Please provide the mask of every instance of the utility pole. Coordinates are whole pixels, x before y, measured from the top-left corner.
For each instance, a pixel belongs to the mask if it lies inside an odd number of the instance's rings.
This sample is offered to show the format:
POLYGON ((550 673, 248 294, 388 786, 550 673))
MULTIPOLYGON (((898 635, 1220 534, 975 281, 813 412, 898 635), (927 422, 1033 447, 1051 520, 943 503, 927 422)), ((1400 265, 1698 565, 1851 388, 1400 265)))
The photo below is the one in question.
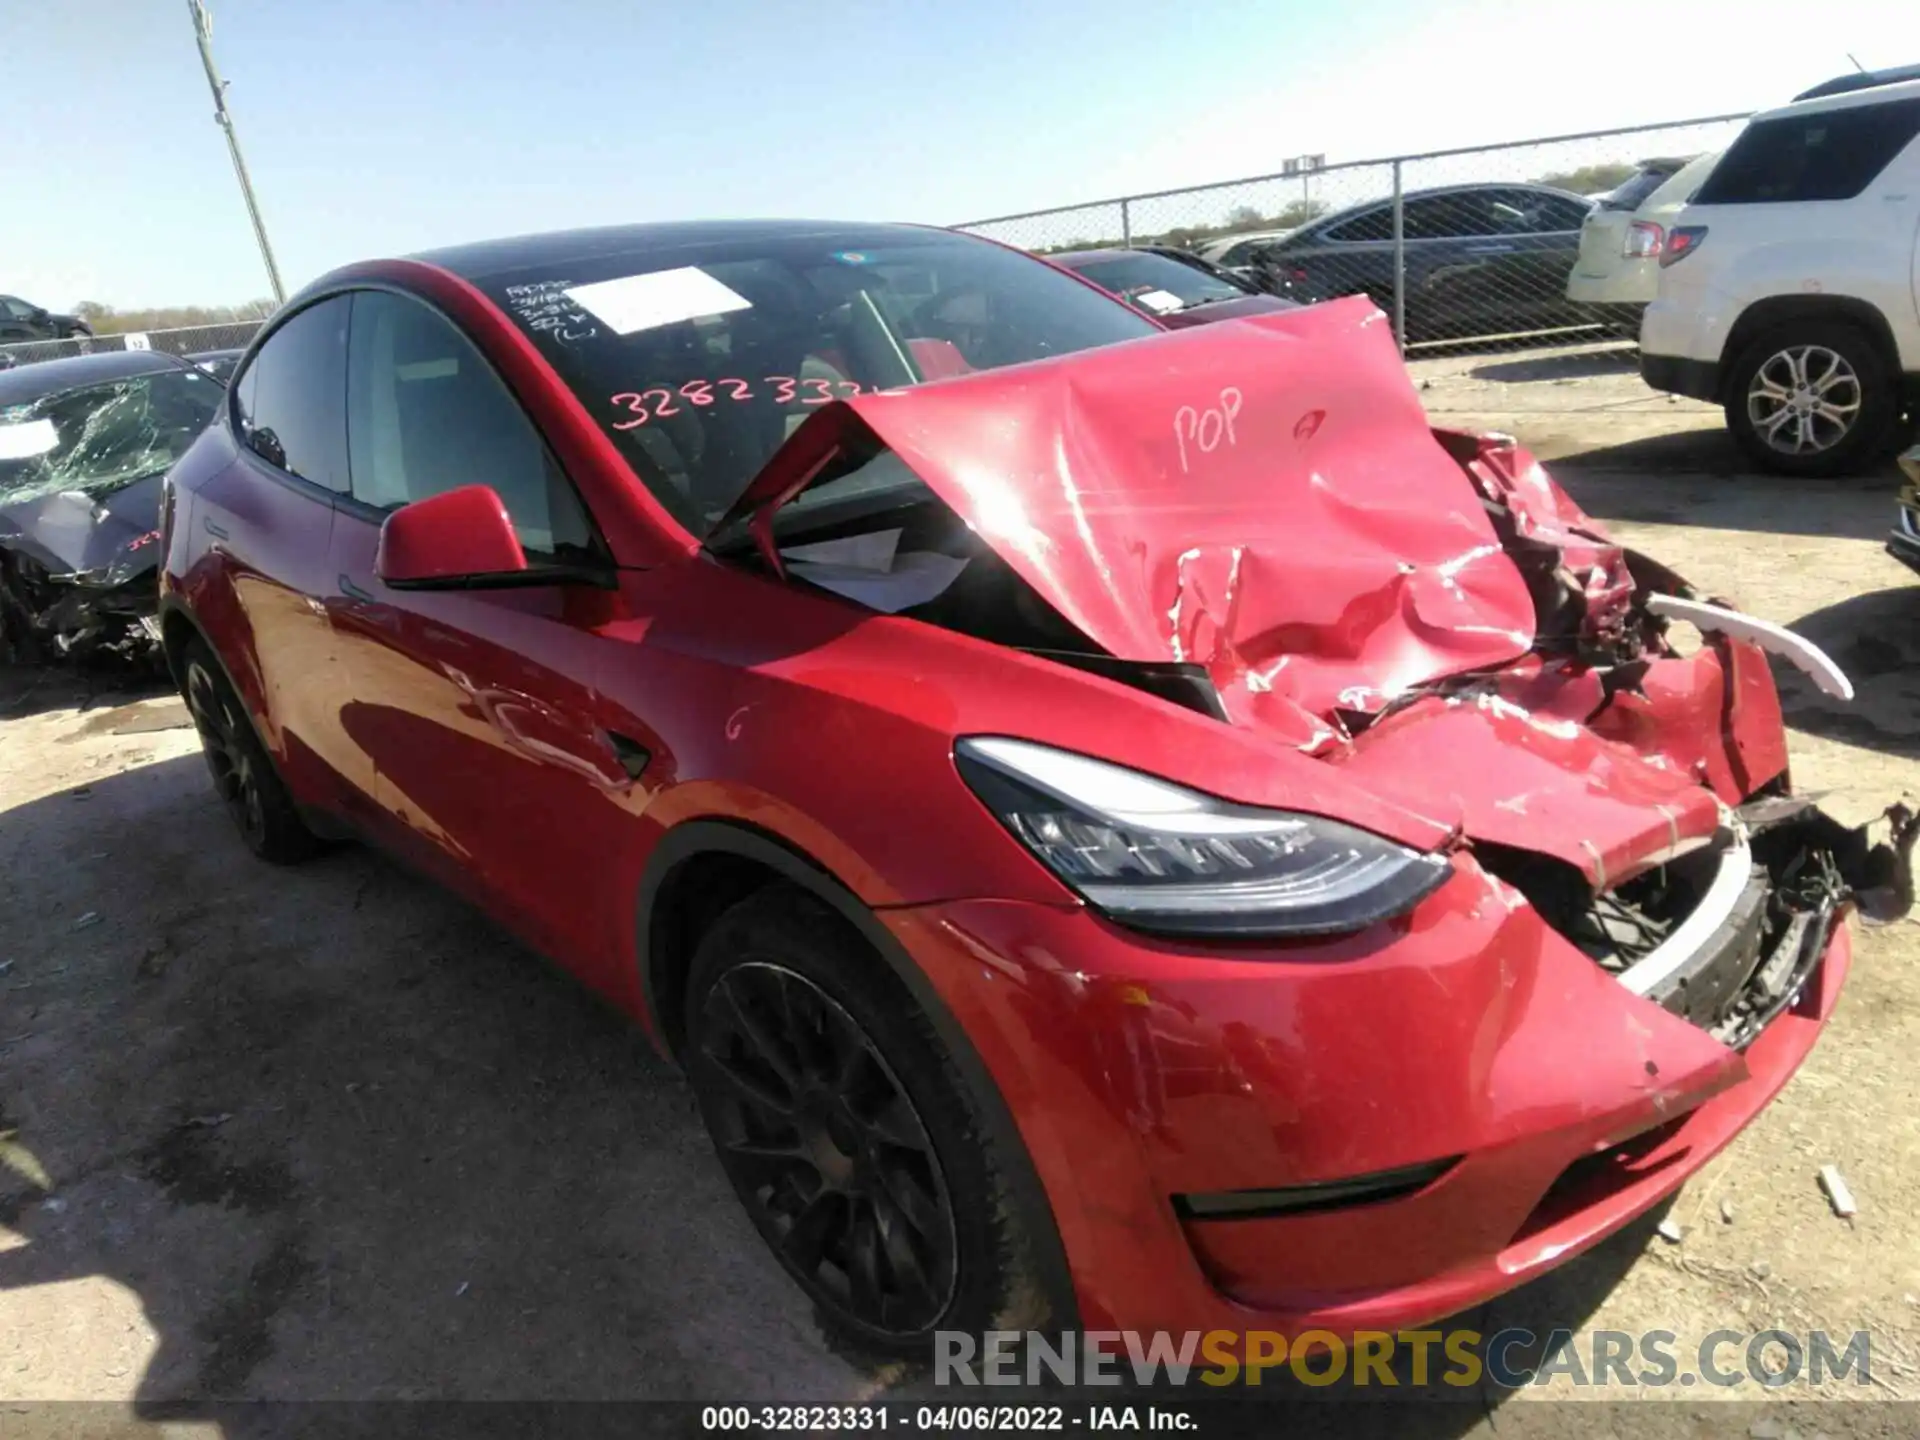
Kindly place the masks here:
POLYGON ((284 304, 285 296, 281 280, 225 99, 226 84, 219 76, 211 50, 212 18, 203 0, 186 0, 194 24, 198 46, 215 104, 215 119, 224 131, 235 171, 268 275, 276 304, 284 304))

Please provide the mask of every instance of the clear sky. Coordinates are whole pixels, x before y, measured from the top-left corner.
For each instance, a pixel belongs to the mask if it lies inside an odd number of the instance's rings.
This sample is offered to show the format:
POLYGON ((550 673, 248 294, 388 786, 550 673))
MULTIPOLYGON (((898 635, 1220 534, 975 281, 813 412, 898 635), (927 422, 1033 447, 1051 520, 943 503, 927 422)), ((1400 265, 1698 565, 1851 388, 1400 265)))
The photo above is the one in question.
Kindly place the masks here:
MULTIPOLYGON (((1920 62, 1920 0, 1683 0, 1659 5, 1550 0, 737 0, 213 0, 215 52, 288 289, 351 259, 494 235, 627 220, 761 214, 947 222, 1275 170, 1286 156, 1322 151, 1332 161, 1766 107, 1845 69, 1920 62)), ((0 289, 60 308, 87 298, 121 306, 237 302, 268 291, 200 69, 185 0, 1 0, 0 289)))

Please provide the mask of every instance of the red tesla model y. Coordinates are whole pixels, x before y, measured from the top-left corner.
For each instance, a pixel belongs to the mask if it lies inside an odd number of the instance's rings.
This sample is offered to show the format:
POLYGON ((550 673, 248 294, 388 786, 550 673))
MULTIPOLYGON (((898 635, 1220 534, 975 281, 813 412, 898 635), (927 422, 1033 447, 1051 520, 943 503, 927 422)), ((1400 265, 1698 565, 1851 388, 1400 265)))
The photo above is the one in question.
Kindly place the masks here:
POLYGON ((1577 1253, 1675 1189, 1758 1112, 1815 1043, 1849 965, 1848 908, 1909 904, 1910 824, 1877 845, 1793 796, 1767 648, 1844 688, 1818 651, 1703 598, 1660 564, 1614 545, 1511 440, 1431 430, 1379 313, 1362 298, 1171 333, 1062 269, 979 238, 915 227, 762 222, 653 225, 500 241, 343 269, 309 286, 266 325, 238 367, 227 407, 171 474, 164 506, 163 637, 220 793, 256 854, 283 863, 355 834, 439 877, 634 1017, 687 1072, 722 1164, 761 1234, 831 1325, 879 1350, 914 1351, 939 1327, 1392 1329, 1459 1310, 1577 1253), (1674 615, 1708 634, 1689 654, 1668 642, 1674 615))

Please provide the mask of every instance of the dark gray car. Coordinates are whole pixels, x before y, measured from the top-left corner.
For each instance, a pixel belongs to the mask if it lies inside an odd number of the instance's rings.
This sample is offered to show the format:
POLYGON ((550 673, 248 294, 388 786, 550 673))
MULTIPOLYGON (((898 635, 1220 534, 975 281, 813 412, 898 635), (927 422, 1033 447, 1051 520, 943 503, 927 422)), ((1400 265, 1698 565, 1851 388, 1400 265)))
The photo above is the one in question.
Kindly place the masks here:
MULTIPOLYGON (((1566 284, 1577 254, 1581 227, 1596 202, 1578 194, 1544 186, 1513 183, 1467 185, 1413 192, 1403 198, 1406 335, 1413 342, 1513 334, 1591 323, 1594 317, 1565 298, 1566 284)), ((1320 300, 1367 294, 1388 314, 1394 313, 1394 220, 1392 200, 1383 199, 1330 214, 1257 251, 1255 259, 1300 300, 1320 300)))
POLYGON ((90 336, 94 333, 87 322, 75 315, 56 313, 16 296, 0 295, 0 344, 40 340, 54 340, 78 336, 90 336))
POLYGON ((156 654, 158 533, 164 474, 216 415, 225 388, 208 372, 177 357, 153 351, 116 351, 41 363, 0 373, 0 632, 7 655, 25 659, 108 650, 132 657, 156 654))

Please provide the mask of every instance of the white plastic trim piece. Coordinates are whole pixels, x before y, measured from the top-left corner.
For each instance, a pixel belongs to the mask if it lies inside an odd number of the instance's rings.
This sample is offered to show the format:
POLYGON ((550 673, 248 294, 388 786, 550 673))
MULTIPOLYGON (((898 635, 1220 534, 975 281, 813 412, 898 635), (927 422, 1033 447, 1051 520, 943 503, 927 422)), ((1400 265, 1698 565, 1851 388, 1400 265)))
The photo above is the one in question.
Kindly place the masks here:
POLYGON ((1721 856, 1719 867, 1704 897, 1692 913, 1658 947, 1619 976, 1619 982, 1630 992, 1644 997, 1683 966, 1710 938, 1729 915, 1745 889, 1752 871, 1751 850, 1744 835, 1738 835, 1721 856))
POLYGON ((1751 641, 1785 659, 1807 674, 1824 694, 1849 702, 1855 697, 1852 683, 1836 663, 1815 645, 1782 626, 1724 608, 1654 593, 1647 598, 1647 608, 1652 614, 1688 621, 1704 632, 1716 632, 1751 641))

